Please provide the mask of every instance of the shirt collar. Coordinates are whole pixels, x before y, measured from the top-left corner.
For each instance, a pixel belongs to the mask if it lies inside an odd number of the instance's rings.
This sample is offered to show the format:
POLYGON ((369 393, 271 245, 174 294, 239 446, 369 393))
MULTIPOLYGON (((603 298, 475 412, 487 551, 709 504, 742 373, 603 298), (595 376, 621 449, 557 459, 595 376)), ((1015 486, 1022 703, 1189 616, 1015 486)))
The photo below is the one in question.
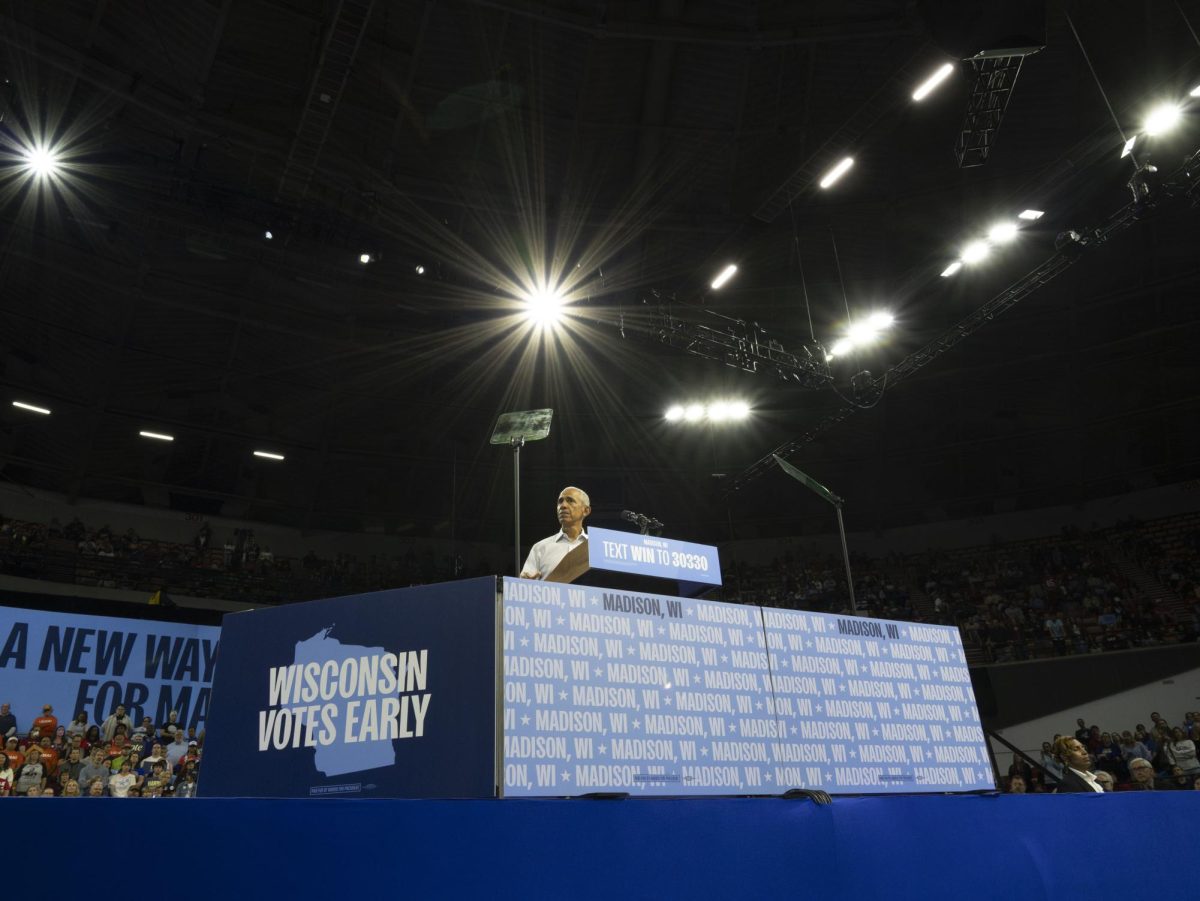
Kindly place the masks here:
POLYGON ((1093 773, 1085 770, 1081 771, 1073 767, 1068 767, 1071 771, 1076 773, 1096 791, 1103 792, 1103 787, 1097 782, 1093 773))
MULTIPOLYGON (((564 541, 572 544, 572 539, 567 538, 564 531, 560 529, 560 531, 556 537, 556 541, 564 541)), ((587 540, 587 535, 586 530, 581 530, 580 534, 576 540, 577 541, 587 540)))

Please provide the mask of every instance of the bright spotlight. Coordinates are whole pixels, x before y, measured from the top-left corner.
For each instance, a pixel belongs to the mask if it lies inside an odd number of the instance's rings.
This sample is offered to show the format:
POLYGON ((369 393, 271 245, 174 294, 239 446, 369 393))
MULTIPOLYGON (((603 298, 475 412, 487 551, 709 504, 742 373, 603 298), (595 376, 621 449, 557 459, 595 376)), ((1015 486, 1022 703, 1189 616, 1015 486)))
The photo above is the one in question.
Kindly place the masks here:
POLYGON ((172 435, 142 430, 144 431, 139 431, 139 436, 154 440, 173 442, 174 438, 172 435))
POLYGON ((1032 209, 1027 209, 1018 214, 1019 219, 1030 221, 1035 221, 1039 219, 1044 215, 1044 211, 1032 209))
POLYGON ((50 409, 19 401, 13 401, 12 404, 13 407, 36 413, 43 415, 51 415, 51 410, 50 409))
POLYGON ((666 420, 670 422, 677 422, 683 419, 685 414, 684 408, 679 405, 674 405, 667 410, 665 416, 666 420))
POLYGON ((284 461, 285 456, 277 453, 259 450, 255 450, 252 454, 256 457, 278 461, 284 461))
POLYGON ((1011 222, 1002 222, 995 225, 989 230, 988 235, 989 240, 994 243, 1006 243, 1016 239, 1018 232, 1018 228, 1016 224, 1011 222))
POLYGON ((707 411, 709 420, 713 422, 724 422, 730 418, 728 405, 724 402, 719 401, 710 404, 707 411))
POLYGON ((963 250, 961 258, 964 263, 971 264, 982 260, 987 257, 990 251, 990 247, 986 241, 978 240, 967 245, 963 250))
POLYGON ((877 331, 883 330, 891 326, 894 322, 894 318, 889 312, 881 311, 870 315, 867 321, 868 325, 877 331))
POLYGON ((425 267, 421 264, 416 265, 414 270, 417 275, 421 275, 425 274, 425 267))
POLYGON ((59 156, 50 149, 43 146, 34 146, 23 154, 26 170, 36 177, 44 177, 56 173, 59 168, 59 156))
POLYGON ((368 253, 363 253, 359 255, 358 260, 360 263, 365 265, 373 262, 373 256, 368 253))
POLYGON ((272 240, 274 236, 271 230, 266 230, 264 233, 264 238, 267 240, 272 240))
POLYGON ((525 301, 526 316, 528 320, 543 327, 552 326, 559 320, 565 300, 559 292, 544 287, 527 295, 525 301))
POLYGON ((845 157, 838 163, 825 175, 820 179, 819 186, 823 189, 828 188, 840 179, 854 164, 854 160, 849 157, 845 157))
POLYGON ((957 273, 961 269, 963 264, 960 260, 956 260, 940 273, 942 278, 950 277, 957 273))
POLYGON ((828 353, 826 358, 831 359, 838 356, 843 356, 853 348, 853 341, 848 338, 841 338, 833 344, 828 353))
POLYGON ((744 401, 732 401, 727 406, 728 414, 730 419, 736 421, 744 420, 749 416, 750 410, 749 404, 744 401))
POLYGON ((1182 110, 1178 105, 1170 103, 1164 103, 1151 110, 1145 122, 1144 129, 1147 134, 1156 135, 1167 131, 1177 125, 1182 115, 1182 110))
POLYGON ((701 404, 690 404, 684 411, 684 419, 689 422, 697 422, 703 419, 705 415, 705 407, 701 404))
POLYGON ((1189 96, 1194 97, 1200 97, 1200 85, 1198 85, 1189 92, 1189 96))
POLYGON ((729 264, 720 272, 712 282, 710 287, 714 290, 720 289, 725 284, 737 273, 738 267, 734 264, 729 264))
POLYGON ((947 62, 940 67, 924 82, 912 93, 912 100, 916 102, 920 102, 948 77, 954 72, 954 67, 951 63, 947 62))

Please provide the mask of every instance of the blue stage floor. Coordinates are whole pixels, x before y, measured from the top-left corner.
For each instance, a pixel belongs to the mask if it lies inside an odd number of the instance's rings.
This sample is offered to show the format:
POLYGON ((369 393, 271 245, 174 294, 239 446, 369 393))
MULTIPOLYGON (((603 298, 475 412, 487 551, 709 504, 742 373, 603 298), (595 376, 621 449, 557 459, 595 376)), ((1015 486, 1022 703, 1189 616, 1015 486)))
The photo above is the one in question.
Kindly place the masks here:
POLYGON ((33 878, 41 886, 104 885, 107 871, 123 886, 118 895, 138 886, 176 901, 233 899, 496 898, 660 898, 1039 899, 1139 897, 1163 879, 1179 886, 1169 894, 1197 898, 1189 865, 1196 861, 1200 792, 1114 794, 1110 795, 1024 796, 934 796, 836 799, 830 807, 775 799, 547 801, 162 800, 5 801, 5 820, 31 839, 17 841, 7 870, 10 892, 33 878), (55 841, 66 824, 76 837, 99 829, 100 842, 90 854, 87 843, 55 841))

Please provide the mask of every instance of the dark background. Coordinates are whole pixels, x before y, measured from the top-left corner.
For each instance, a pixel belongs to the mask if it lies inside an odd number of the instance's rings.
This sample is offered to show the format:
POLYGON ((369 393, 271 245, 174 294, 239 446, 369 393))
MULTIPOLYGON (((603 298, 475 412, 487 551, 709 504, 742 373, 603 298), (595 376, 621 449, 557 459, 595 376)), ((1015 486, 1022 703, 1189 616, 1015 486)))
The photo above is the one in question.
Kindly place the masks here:
MULTIPOLYGON (((601 525, 625 507, 658 516, 673 536, 701 541, 830 530, 827 507, 774 471, 726 491, 754 462, 846 408, 850 376, 864 368, 879 377, 1052 255, 1058 231, 1093 227, 1131 200, 1121 138, 1066 19, 1070 14, 1121 126, 1133 133, 1153 102, 1182 98, 1200 79, 1197 2, 1099 0, 1044 8, 1045 50, 1026 59, 987 165, 960 170, 952 153, 971 83, 961 71, 920 105, 907 96, 928 71, 964 52, 945 7, 899 1, 658 0, 651 2, 216 0, 179 4, 9 1, 0 5, 0 227, 0 479, 61 493, 295 526, 506 542, 511 538, 511 454, 486 442, 501 411, 554 407, 552 436, 523 452, 524 535, 551 531, 553 498, 565 483, 589 489, 601 525), (834 389, 811 390, 668 348, 635 327, 651 291, 678 300, 698 321, 755 323, 790 352, 809 340, 806 292, 817 338, 830 345, 845 324, 843 288, 854 316, 887 307, 898 317, 888 342, 832 367, 834 389), (572 276, 572 316, 565 331, 540 343, 520 320, 512 288, 548 270, 572 276), (1029 206, 1047 214, 987 262, 947 280, 938 275, 969 239, 1029 206), (744 395, 755 413, 738 428, 668 425, 662 412, 677 400, 744 395), (801 180, 790 207, 767 222, 753 214, 799 170, 820 171, 846 151, 857 158, 853 172, 827 193, 801 180), (53 187, 21 172, 12 142, 48 134, 70 166, 53 187), (730 258, 742 269, 720 293, 706 284, 730 258), (51 406, 50 418, 13 410, 13 398, 51 406), (176 435, 170 446, 137 437, 146 427, 176 435), (252 458, 256 447, 287 454, 282 464, 252 458)), ((1186 197, 1162 198, 1131 227, 853 416, 793 448, 792 461, 847 499, 848 529, 870 529, 1053 505, 1184 480, 1199 474, 1196 366, 1197 213, 1186 197)), ((1165 175, 1200 143, 1196 109, 1152 153, 1165 175)))

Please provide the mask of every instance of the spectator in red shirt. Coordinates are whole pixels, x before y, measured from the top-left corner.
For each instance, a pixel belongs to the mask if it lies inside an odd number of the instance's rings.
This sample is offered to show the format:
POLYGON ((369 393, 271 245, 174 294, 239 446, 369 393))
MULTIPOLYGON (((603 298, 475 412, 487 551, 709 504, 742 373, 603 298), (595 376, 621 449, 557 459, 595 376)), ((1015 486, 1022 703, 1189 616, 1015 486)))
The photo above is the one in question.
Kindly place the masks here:
POLYGON ((19 750, 17 737, 12 737, 7 740, 4 751, 14 772, 19 771, 25 760, 25 755, 19 750))
POLYGON ((44 705, 42 715, 34 719, 32 726, 39 730, 39 736, 53 736, 57 730, 58 724, 58 720, 53 714, 53 707, 49 704, 44 705))

